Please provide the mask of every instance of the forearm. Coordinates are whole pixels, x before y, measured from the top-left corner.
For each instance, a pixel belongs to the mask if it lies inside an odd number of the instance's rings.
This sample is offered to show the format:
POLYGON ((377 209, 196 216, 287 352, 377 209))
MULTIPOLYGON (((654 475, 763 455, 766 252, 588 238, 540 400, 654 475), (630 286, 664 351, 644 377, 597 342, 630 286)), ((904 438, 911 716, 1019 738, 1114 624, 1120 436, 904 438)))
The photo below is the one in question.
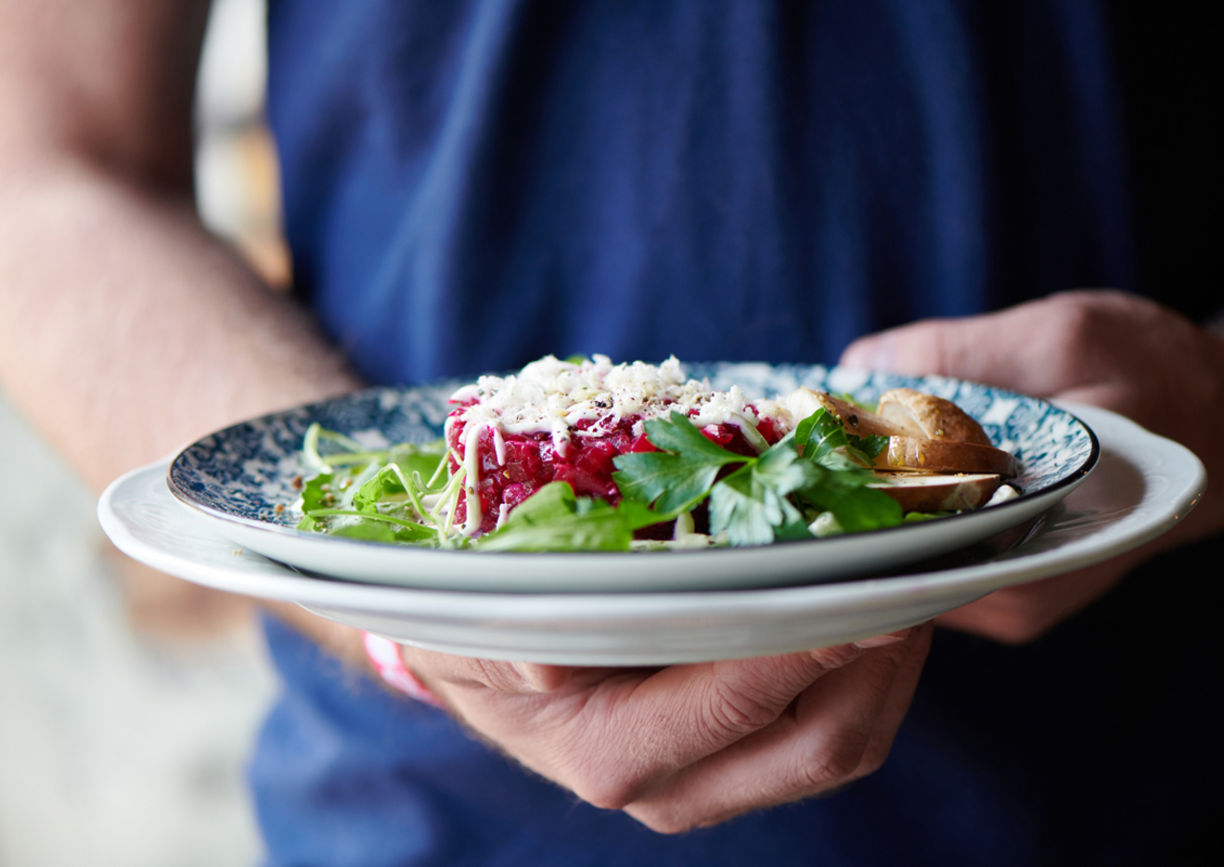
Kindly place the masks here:
POLYGON ((0 377, 12 397, 92 486, 99 489, 121 471, 161 456, 210 429, 241 417, 351 388, 357 383, 336 353, 325 345, 290 299, 266 290, 249 270, 198 224, 189 201, 149 196, 80 165, 54 168, 8 185, 0 211, 0 277, 7 313, 0 322, 0 377))
MULTIPOLYGON (((0 201, 0 288, 5 314, 0 319, 0 382, 15 403, 96 490, 122 472, 165 455, 203 433, 240 418, 351 389, 359 384, 340 356, 319 335, 308 316, 283 294, 271 292, 222 244, 202 229, 188 197, 156 194, 69 154, 0 165, 5 194, 0 201)), ((329 644, 356 648, 354 637, 295 609, 287 610, 296 626, 329 644)))

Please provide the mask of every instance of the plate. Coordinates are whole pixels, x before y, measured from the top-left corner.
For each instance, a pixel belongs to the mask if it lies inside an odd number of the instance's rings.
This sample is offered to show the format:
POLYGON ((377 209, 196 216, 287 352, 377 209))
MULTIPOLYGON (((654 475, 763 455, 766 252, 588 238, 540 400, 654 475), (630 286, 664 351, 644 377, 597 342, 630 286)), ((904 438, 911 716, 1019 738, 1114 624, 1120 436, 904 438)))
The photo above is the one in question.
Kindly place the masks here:
POLYGON ((459 655, 573 665, 657 665, 772 654, 851 641, 921 622, 1000 588, 1057 574, 1120 554, 1169 530, 1199 500, 1206 483, 1205 469, 1192 452, 1111 412, 1086 406, 1073 409, 1097 431, 1102 444, 1098 471, 1044 516, 1023 541, 1000 554, 960 565, 908 574, 802 586, 727 591, 527 594, 429 590, 368 584, 309 575, 236 546, 219 532, 219 523, 179 504, 165 485, 166 461, 131 472, 109 486, 97 511, 104 531, 123 552, 153 567, 215 589, 299 604, 325 617, 405 643, 459 655))
POLYGON ((355 580, 405 586, 499 592, 628 592, 773 586, 843 578, 894 568, 967 545, 1026 522, 1052 506, 1086 478, 1098 458, 1097 442, 1090 428, 1071 413, 1038 399, 975 383, 939 377, 914 378, 827 367, 726 363, 688 366, 690 375, 708 378, 715 389, 738 384, 750 396, 774 396, 804 386, 873 400, 889 388, 907 386, 951 399, 980 421, 994 442, 1020 459, 1024 471, 1014 482, 1022 496, 998 506, 946 518, 857 534, 757 547, 621 553, 541 553, 435 550, 308 533, 293 528, 298 518, 287 507, 298 497, 292 481, 304 472, 298 456, 305 430, 313 422, 343 432, 371 448, 407 441, 427 441, 441 436, 449 398, 459 381, 404 389, 372 389, 244 422, 209 435, 183 450, 169 467, 168 484, 175 497, 216 523, 217 532, 236 544, 307 571, 355 580))

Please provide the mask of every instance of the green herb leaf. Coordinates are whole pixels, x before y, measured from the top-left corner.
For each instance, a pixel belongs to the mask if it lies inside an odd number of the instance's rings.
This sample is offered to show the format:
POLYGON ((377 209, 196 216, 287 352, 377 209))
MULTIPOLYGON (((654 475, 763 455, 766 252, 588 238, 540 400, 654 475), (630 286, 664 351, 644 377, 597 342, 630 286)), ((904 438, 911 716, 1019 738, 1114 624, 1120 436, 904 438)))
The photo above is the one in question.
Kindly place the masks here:
POLYGON ((427 486, 441 470, 446 460, 447 451, 444 439, 421 444, 401 444, 392 447, 389 452, 389 460, 400 467, 405 477, 411 479, 415 472, 427 486))
POLYGON ((881 436, 860 437, 846 433, 839 418, 822 407, 800 422, 793 433, 805 459, 838 471, 852 465, 867 467, 887 446, 889 438, 881 436))
POLYGON ((644 423, 649 441, 662 451, 623 454, 613 459, 618 470, 612 477, 625 499, 654 506, 655 512, 671 517, 692 507, 707 495, 721 469, 725 466, 753 462, 753 458, 731 452, 710 441, 682 413, 672 412, 668 420, 656 419, 644 423))
POLYGON ((333 489, 334 473, 321 473, 306 481, 302 489, 302 511, 306 513, 319 509, 330 507, 334 502, 334 493, 333 489))
POLYGON ((791 438, 787 437, 713 486, 710 496, 710 513, 711 531, 716 534, 725 533, 731 545, 767 544, 778 538, 802 538, 809 537, 802 514, 788 498, 791 493, 812 484, 819 472, 813 465, 800 459, 791 438))
POLYGON ((802 494, 803 499, 818 510, 832 512, 843 529, 848 533, 894 526, 902 522, 903 514, 899 504, 882 491, 865 486, 873 479, 856 479, 847 472, 828 474, 821 483, 804 490, 802 494))
POLYGON ((576 497, 571 486, 564 482, 552 482, 541 488, 515 508, 501 527, 476 541, 475 548, 493 551, 531 551, 628 550, 635 530, 662 521, 661 517, 642 504, 629 501, 617 508, 603 501, 576 497))
POLYGON ((351 537, 392 541, 428 542, 436 538, 436 531, 432 528, 408 519, 375 511, 359 511, 351 509, 319 509, 307 513, 306 518, 314 521, 318 527, 323 528, 332 535, 343 535, 351 537))

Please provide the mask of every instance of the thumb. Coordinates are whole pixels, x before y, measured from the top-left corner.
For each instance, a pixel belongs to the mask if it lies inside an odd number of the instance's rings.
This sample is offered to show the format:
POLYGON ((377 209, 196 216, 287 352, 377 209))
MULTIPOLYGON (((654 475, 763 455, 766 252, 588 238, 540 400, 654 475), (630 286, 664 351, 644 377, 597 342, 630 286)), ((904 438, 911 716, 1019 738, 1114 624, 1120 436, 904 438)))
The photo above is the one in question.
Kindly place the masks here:
POLYGON ((1032 311, 1016 308, 1008 311, 960 319, 928 319, 863 337, 850 344, 842 354, 840 364, 849 367, 914 375, 934 374, 990 383, 1036 394, 1050 391, 1049 364, 1027 364, 1037 345, 1033 340, 1034 330, 1040 323, 1026 321, 1032 311))
POLYGON ((962 371, 965 365, 963 344, 967 336, 962 327, 963 321, 944 319, 928 319, 861 337, 849 345, 842 354, 840 362, 843 366, 915 375, 926 374, 948 374, 962 371))

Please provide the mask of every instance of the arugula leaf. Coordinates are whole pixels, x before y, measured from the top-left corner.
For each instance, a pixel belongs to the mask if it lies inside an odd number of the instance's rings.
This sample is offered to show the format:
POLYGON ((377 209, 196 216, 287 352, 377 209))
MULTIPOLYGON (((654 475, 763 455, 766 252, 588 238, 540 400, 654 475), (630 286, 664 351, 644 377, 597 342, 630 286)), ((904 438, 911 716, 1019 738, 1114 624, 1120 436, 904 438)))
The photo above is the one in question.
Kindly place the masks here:
POLYGON ((671 517, 692 507, 706 496, 722 468, 731 464, 750 463, 756 459, 728 451, 707 439, 683 414, 673 411, 668 420, 658 419, 645 422, 645 428, 649 441, 663 451, 630 453, 617 456, 613 462, 619 471, 613 474, 613 479, 626 500, 652 505, 657 513, 671 517))
POLYGON ((392 447, 389 451, 389 460, 399 466, 406 477, 411 479, 414 473, 418 474, 423 483, 423 489, 440 472, 446 460, 447 451, 444 439, 439 439, 431 442, 420 444, 400 444, 392 447))
POLYGON ((297 525, 297 529, 304 530, 321 530, 325 527, 311 516, 312 512, 333 506, 335 499, 333 489, 334 473, 320 473, 305 482, 302 488, 301 496, 302 500, 301 507, 304 517, 297 525))
POLYGON ((888 445, 888 438, 883 436, 860 437, 846 433, 840 420, 832 413, 822 407, 799 423, 794 432, 796 442, 800 444, 803 456, 809 460, 839 470, 845 467, 847 463, 838 453, 838 449, 849 455, 853 462, 863 466, 870 466, 872 462, 888 445))
POLYGON ((300 507, 304 516, 298 524, 298 529, 380 541, 405 541, 417 544, 435 544, 443 541, 437 527, 417 522, 431 520, 422 507, 421 495, 431 492, 421 477, 433 477, 445 465, 446 447, 442 440, 426 443, 404 443, 379 451, 368 451, 346 436, 315 425, 308 428, 304 450, 308 463, 326 468, 303 484, 300 507), (324 442, 332 446, 325 456, 321 450, 324 442))
POLYGON ((303 486, 301 494, 303 503, 302 507, 303 511, 307 511, 330 506, 335 497, 332 488, 334 473, 321 473, 306 481, 303 486))
POLYGON ((388 542, 394 542, 398 540, 395 530, 388 523, 365 519, 343 524, 336 524, 331 531, 331 535, 371 541, 388 542))
POLYGON ((403 483, 402 471, 392 465, 387 465, 378 470, 376 474, 361 485, 352 499, 352 505, 359 512, 377 512, 377 504, 389 496, 406 494, 406 489, 403 483))
POLYGON ((542 487, 515 508, 501 527, 476 541, 475 548, 493 551, 628 550, 635 530, 664 520, 640 502, 624 501, 617 508, 604 501, 576 497, 572 488, 567 482, 552 482, 542 487))
POLYGON ((307 517, 325 527, 330 534, 377 541, 403 541, 418 544, 426 544, 436 540, 437 535, 434 529, 413 521, 374 511, 359 511, 351 509, 320 509, 308 513, 307 517), (342 520, 328 522, 329 517, 342 520))
POLYGON ((869 467, 873 457, 887 445, 887 438, 875 436, 863 438, 846 434, 839 420, 824 408, 820 408, 799 423, 794 432, 796 442, 801 443, 802 458, 824 471, 799 495, 814 510, 832 512, 840 527, 849 532, 892 526, 901 522, 902 512, 895 500, 880 491, 866 487, 876 479, 869 467))

